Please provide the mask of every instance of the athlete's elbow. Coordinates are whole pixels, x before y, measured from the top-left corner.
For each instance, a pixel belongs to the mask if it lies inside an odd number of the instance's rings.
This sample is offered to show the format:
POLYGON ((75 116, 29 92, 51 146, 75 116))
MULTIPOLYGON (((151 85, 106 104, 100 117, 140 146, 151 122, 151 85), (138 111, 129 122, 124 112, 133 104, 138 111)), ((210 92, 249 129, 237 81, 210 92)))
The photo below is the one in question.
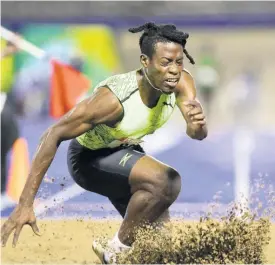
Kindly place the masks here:
POLYGON ((193 134, 187 133, 187 134, 191 139, 196 140, 202 141, 203 140, 207 137, 207 135, 199 134, 193 134))
POLYGON ((201 141, 205 139, 207 136, 207 134, 198 134, 200 135, 195 135, 197 136, 193 137, 193 139, 201 141))
POLYGON ((208 131, 206 126, 203 126, 195 129, 187 128, 187 131, 186 132, 189 137, 195 140, 199 140, 200 141, 204 140, 207 136, 208 135, 208 131))

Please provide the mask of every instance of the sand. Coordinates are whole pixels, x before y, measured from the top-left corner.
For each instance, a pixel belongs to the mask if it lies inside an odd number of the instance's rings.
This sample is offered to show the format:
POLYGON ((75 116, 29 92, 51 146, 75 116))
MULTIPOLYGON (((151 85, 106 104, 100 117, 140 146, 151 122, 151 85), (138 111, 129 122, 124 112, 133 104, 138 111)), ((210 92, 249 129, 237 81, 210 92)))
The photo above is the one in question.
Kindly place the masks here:
MULTIPOLYGON (((91 246, 94 239, 104 236, 111 238, 117 230, 120 224, 120 220, 50 220, 44 221, 41 220, 37 222, 42 235, 40 237, 33 234, 32 229, 28 226, 24 227, 19 239, 18 245, 13 249, 11 245, 12 240, 10 238, 5 248, 2 248, 2 253, 1 258, 2 264, 13 264, 17 263, 38 264, 90 264, 100 264, 99 260, 93 252, 91 246)), ((267 259, 269 264, 275 264, 275 224, 273 224, 271 232, 271 241, 266 250, 267 259)))

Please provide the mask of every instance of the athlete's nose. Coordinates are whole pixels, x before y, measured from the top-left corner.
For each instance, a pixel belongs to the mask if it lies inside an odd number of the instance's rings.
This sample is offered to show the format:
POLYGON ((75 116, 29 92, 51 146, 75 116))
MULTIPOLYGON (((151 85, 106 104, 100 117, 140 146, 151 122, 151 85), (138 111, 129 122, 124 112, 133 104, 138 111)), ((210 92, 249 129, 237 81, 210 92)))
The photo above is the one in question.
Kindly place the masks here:
POLYGON ((174 64, 172 64, 169 68, 168 70, 170 74, 174 75, 175 76, 179 74, 179 70, 177 66, 174 64))

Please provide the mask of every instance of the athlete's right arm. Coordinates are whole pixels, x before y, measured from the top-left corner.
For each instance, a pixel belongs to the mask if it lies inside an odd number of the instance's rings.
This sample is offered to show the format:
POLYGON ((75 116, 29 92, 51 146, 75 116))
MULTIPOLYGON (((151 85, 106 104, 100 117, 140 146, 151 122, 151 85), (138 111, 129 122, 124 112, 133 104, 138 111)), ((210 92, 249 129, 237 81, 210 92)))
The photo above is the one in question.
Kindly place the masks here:
POLYGON ((65 140, 72 139, 82 134, 91 129, 98 124, 114 124, 122 118, 123 112, 123 108, 114 94, 107 88, 104 87, 99 89, 90 97, 77 104, 72 110, 65 115, 55 124, 48 129, 43 135, 33 160, 30 172, 26 183, 20 198, 19 203, 7 222, 2 226, 1 238, 2 244, 5 244, 9 236, 13 229, 17 229, 14 236, 14 246, 16 243, 20 232, 24 224, 30 224, 35 232, 37 232, 37 228, 33 211, 33 202, 44 175, 48 169, 55 156, 58 147, 61 142, 65 140), (25 216, 27 212, 29 216, 25 216))
POLYGON ((54 157, 58 147, 62 141, 72 139, 86 132, 96 125, 102 123, 108 123, 116 121, 120 118, 122 111, 122 107, 114 94, 107 88, 101 88, 91 97, 86 99, 77 105, 54 125, 49 128, 44 134, 41 139, 40 144, 33 160, 31 170, 24 189, 20 198, 20 203, 28 206, 32 205, 39 186, 44 175, 48 169, 54 157))

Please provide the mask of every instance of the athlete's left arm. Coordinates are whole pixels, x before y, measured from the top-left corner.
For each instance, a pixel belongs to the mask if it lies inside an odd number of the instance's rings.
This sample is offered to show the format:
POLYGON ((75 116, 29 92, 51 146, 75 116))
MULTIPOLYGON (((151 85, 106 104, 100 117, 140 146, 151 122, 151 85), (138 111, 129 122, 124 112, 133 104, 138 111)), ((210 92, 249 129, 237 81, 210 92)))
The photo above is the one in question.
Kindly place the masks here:
POLYGON ((185 70, 183 70, 181 79, 177 88, 176 92, 177 104, 187 124, 187 129, 186 131, 187 135, 193 139, 202 140, 206 137, 208 132, 207 127, 206 121, 202 106, 196 97, 196 90, 195 83, 193 78, 189 72, 185 70))

